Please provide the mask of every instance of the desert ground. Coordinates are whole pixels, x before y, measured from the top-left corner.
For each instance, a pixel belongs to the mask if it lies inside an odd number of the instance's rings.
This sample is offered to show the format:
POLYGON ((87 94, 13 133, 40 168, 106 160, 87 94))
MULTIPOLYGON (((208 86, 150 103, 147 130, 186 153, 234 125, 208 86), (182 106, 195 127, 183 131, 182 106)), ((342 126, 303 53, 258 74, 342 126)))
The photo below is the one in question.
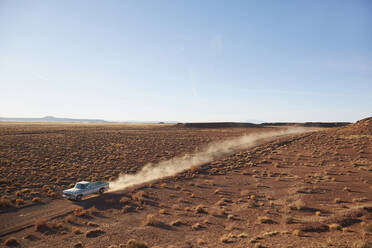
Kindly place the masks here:
POLYGON ((237 128, 188 128, 176 125, 65 124, 46 124, 0 123, 0 185, 1 189, 0 214, 0 244, 5 247, 227 247, 372 247, 372 117, 344 127, 316 129, 304 128, 303 133, 280 136, 267 140, 263 140, 247 148, 219 157, 175 175, 132 186, 118 191, 88 197, 78 202, 61 198, 61 192, 80 180, 100 180, 113 181, 121 174, 134 174, 149 162, 155 166, 160 162, 189 154, 197 153, 209 144, 218 143, 245 135, 255 135, 285 129, 287 127, 237 128))

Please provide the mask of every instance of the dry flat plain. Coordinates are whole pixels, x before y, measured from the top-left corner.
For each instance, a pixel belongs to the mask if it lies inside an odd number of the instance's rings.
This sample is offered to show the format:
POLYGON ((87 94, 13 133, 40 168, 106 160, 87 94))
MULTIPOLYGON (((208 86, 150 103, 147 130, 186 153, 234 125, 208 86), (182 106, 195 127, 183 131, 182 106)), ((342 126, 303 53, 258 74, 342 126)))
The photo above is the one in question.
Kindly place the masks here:
POLYGON ((80 180, 113 180, 121 173, 134 173, 149 162, 154 163, 197 151, 209 143, 237 137, 242 135, 269 131, 276 128, 253 128, 207 129, 187 128, 169 125, 156 125, 28 124, 0 124, 0 185, 1 189, 0 218, 1 245, 5 246, 36 247, 266 247, 372 247, 372 117, 344 127, 326 129, 278 138, 195 167, 180 174, 78 202, 71 202, 60 198, 61 190, 80 180))

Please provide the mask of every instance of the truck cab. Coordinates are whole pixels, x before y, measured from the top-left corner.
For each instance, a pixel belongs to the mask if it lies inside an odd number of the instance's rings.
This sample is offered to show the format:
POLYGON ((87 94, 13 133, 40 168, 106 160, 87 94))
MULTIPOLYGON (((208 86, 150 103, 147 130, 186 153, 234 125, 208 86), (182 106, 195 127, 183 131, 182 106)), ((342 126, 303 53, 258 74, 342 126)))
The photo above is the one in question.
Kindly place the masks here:
POLYGON ((77 182, 74 187, 63 191, 63 197, 70 199, 77 200, 81 200, 83 196, 95 193, 98 193, 103 194, 105 190, 109 188, 109 183, 99 181, 95 182, 81 181, 82 182, 77 182))

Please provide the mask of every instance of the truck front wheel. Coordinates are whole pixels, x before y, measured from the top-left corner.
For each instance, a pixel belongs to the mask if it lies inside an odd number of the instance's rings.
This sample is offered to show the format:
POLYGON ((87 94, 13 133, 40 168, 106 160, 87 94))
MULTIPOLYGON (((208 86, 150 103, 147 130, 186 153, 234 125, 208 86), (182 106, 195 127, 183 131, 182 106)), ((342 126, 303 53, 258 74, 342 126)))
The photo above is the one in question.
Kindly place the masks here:
POLYGON ((78 195, 76 198, 77 201, 80 201, 82 199, 82 195, 78 195))
POLYGON ((104 192, 104 188, 101 188, 99 191, 100 194, 103 194, 104 192))

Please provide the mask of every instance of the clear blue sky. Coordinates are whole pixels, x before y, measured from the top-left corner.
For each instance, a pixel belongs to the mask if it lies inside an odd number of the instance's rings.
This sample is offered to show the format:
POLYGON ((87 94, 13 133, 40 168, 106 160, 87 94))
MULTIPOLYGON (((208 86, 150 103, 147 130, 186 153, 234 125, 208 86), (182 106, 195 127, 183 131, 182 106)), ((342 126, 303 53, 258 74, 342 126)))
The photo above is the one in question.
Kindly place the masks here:
POLYGON ((11 117, 41 117, 46 115, 77 118, 101 118, 109 120, 242 121, 253 119, 268 121, 354 121, 372 115, 372 1, 345 0, 291 1, 264 0, 250 1, 186 0, 76 1, 30 1, 0 0, 0 116, 11 117))

